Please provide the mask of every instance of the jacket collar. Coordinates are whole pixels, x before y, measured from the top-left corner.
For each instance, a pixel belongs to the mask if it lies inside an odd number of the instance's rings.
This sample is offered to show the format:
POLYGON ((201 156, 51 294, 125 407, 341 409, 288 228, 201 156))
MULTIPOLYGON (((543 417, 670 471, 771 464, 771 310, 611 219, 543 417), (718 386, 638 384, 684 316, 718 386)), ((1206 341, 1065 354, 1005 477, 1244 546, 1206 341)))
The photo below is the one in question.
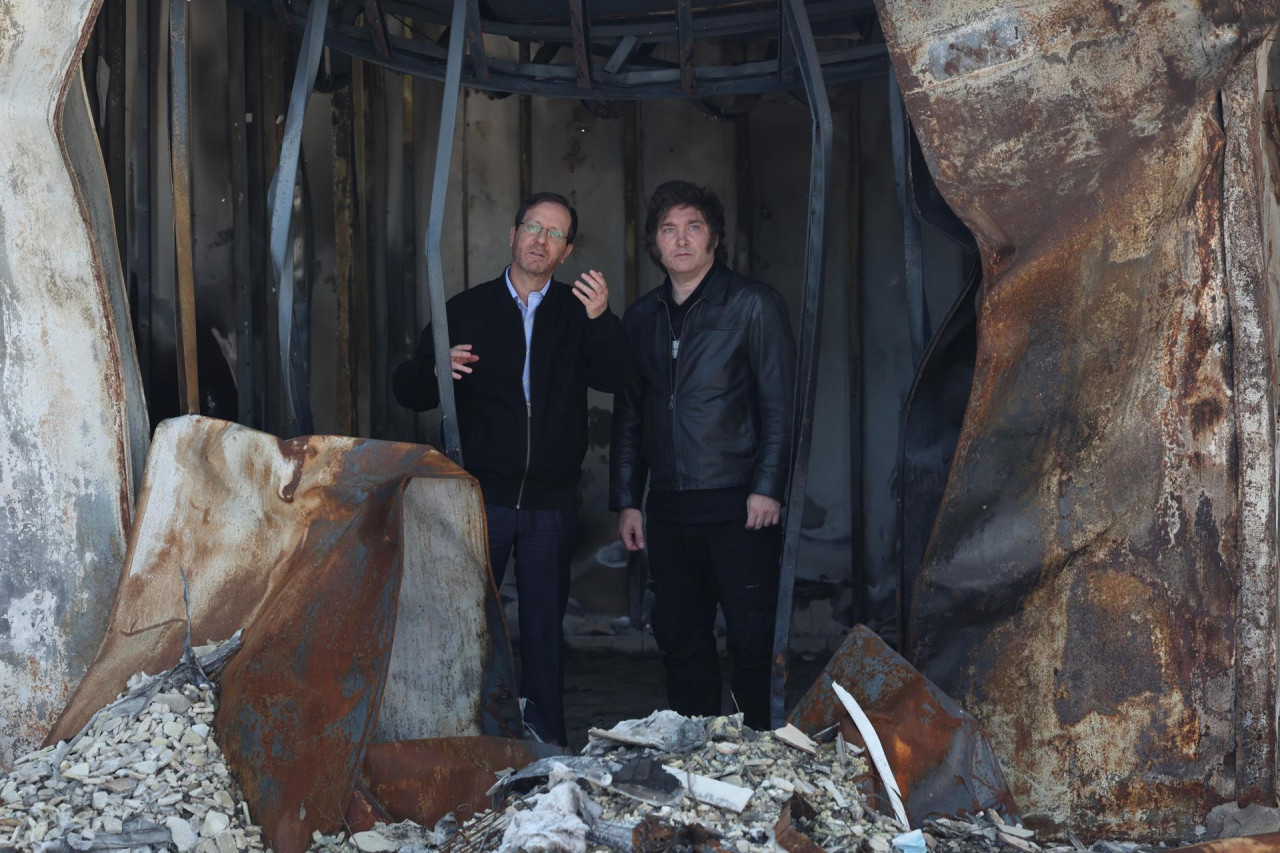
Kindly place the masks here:
MULTIPOLYGON (((731 274, 727 267, 717 260, 708 271, 696 291, 700 290, 699 299, 704 299, 708 301, 723 305, 727 298, 731 274)), ((671 291, 671 283, 668 275, 657 289, 657 296, 652 310, 657 310, 657 302, 667 303, 667 296, 671 291)))

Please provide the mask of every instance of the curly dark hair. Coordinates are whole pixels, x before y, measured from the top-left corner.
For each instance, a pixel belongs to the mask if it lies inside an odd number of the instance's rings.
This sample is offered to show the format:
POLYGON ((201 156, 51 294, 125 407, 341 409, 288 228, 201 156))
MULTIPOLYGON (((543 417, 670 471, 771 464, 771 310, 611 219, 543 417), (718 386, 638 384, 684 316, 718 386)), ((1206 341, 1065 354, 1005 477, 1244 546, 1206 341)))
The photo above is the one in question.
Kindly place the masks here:
POLYGON ((578 228, 578 214, 568 199, 563 195, 552 192, 539 192, 528 197, 521 203, 514 220, 514 224, 517 228, 522 224, 529 209, 543 203, 549 202, 557 204, 565 208, 570 213, 570 225, 566 237, 566 243, 573 244, 578 228))
POLYGON ((710 188, 696 185, 687 181, 674 180, 666 182, 656 188, 649 201, 647 210, 644 247, 651 260, 660 268, 664 268, 656 242, 657 227, 669 210, 676 207, 687 206, 699 210, 707 222, 715 242, 715 259, 721 263, 727 262, 727 250, 725 244, 725 214, 723 205, 715 193, 710 188))

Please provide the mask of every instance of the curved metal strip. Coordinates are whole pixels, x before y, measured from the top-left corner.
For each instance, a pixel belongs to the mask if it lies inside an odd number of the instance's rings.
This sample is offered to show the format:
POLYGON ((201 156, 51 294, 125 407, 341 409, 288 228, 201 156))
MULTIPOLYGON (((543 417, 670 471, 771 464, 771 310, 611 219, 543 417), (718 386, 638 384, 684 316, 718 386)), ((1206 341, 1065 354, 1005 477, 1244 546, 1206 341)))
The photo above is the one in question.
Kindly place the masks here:
MULTIPOLYGON (((435 361, 437 365, 450 365, 448 323, 445 305, 443 264, 440 246, 461 83, 462 54, 465 43, 467 0, 454 0, 448 55, 424 250, 427 258, 428 288, 435 361)), ((463 464, 455 397, 451 372, 447 369, 438 369, 437 374, 442 417, 441 426, 445 454, 458 465, 463 464)))
POLYGON ((784 527, 771 676, 771 717, 774 727, 782 725, 785 711, 785 688, 793 596, 812 433, 821 328, 820 317, 824 281, 827 196, 830 179, 833 128, 830 108, 816 47, 803 0, 783 0, 787 25, 797 49, 800 71, 813 121, 805 264, 805 287, 799 341, 793 425, 793 463, 784 527))
POLYGON ((268 206, 270 210, 269 245, 273 270, 278 290, 278 335, 282 376, 286 391, 286 401, 294 434, 312 433, 312 419, 309 408, 302 405, 303 396, 294 362, 294 273, 291 246, 294 187, 298 174, 304 114, 314 83, 324 45, 324 37, 328 0, 311 0, 286 116, 284 134, 278 166, 268 191, 268 206))

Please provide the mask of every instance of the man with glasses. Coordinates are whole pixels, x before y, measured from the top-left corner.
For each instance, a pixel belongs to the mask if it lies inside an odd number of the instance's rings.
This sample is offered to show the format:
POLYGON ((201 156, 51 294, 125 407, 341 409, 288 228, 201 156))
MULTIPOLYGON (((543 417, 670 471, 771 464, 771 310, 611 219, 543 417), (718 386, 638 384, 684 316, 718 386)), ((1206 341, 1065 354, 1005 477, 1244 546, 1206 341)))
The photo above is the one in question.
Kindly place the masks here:
MULTIPOLYGON (((588 270, 570 286, 551 278, 573 251, 578 217, 567 198, 555 193, 537 193, 521 203, 509 235, 512 261, 500 277, 457 294, 447 302, 451 360, 464 464, 481 485, 488 517, 490 559, 496 583, 501 586, 508 559, 514 551, 518 601, 524 719, 543 740, 567 743, 563 711, 562 622, 568 598, 571 551, 577 524, 578 485, 587 444, 587 387, 614 393, 627 386, 632 363, 619 320, 609 309, 607 283, 600 271, 588 270)), ((415 357, 397 368, 392 380, 399 404, 420 412, 439 405, 431 326, 421 334, 415 357)))
POLYGON ((650 572, 655 593, 652 627, 665 664, 669 704, 684 715, 713 715, 721 713, 721 676, 714 630, 718 605, 725 619, 733 696, 751 728, 769 727, 769 679, 781 545, 778 522, 789 475, 794 346, 784 301, 772 287, 738 274, 726 267, 724 208, 712 190, 679 180, 660 185, 648 204, 645 247, 652 260, 668 274, 662 285, 635 301, 622 321, 637 360, 637 375, 625 392, 615 396, 611 453, 610 506, 619 513, 618 534, 629 550, 646 547, 645 511, 650 572))

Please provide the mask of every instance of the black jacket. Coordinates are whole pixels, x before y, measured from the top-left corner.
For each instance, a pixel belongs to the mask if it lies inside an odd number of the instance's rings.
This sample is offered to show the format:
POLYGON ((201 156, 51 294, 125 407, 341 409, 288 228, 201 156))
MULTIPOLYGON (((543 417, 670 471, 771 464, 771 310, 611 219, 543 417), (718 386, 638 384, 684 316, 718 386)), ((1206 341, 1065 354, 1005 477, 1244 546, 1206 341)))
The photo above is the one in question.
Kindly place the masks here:
MULTIPOLYGON (((609 393, 624 389, 630 377, 632 361, 617 316, 608 311, 591 321, 569 285, 553 281, 536 311, 531 345, 530 404, 527 409, 522 384, 525 345, 521 314, 502 276, 453 296, 446 305, 451 345, 471 344, 479 360, 471 364, 473 372, 454 382, 464 466, 481 484, 486 503, 533 509, 574 507, 587 443, 587 386, 609 393)), ((400 404, 420 412, 439 405, 431 326, 421 334, 415 358, 398 366, 393 377, 393 391, 400 404)))
POLYGON ((795 349, 784 302, 776 290, 717 264, 708 273, 685 316, 678 359, 672 360, 668 286, 664 284, 637 300, 627 311, 622 325, 638 361, 636 376, 625 392, 615 396, 611 456, 610 508, 640 507, 647 478, 653 491, 681 491, 746 486, 752 492, 783 500, 789 474, 795 349))

